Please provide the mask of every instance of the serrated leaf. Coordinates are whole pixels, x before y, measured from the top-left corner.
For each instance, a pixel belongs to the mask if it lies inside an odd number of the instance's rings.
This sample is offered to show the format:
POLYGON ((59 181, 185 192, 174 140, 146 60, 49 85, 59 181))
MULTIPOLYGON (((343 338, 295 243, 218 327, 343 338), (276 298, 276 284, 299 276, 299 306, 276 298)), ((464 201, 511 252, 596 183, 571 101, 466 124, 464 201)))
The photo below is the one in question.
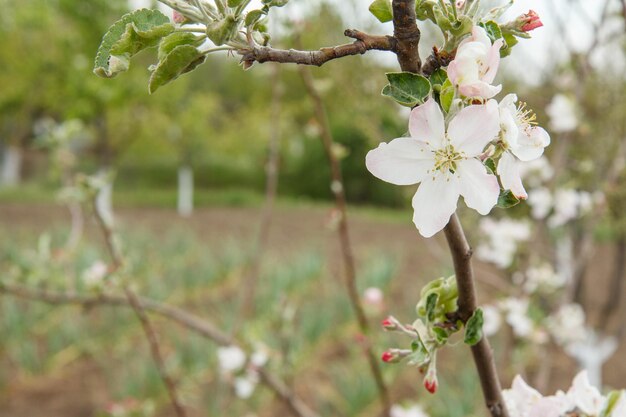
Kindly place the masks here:
POLYGON ((467 322, 465 326, 465 332, 464 343, 473 346, 477 344, 482 338, 482 329, 484 321, 483 317, 483 313, 481 309, 477 308, 473 314, 467 322))
POLYGON ((496 22, 491 20, 492 21, 478 23, 480 27, 484 28, 491 41, 494 42, 498 39, 503 38, 503 36, 502 31, 500 27, 496 22))
POLYGON ((200 46, 204 42, 203 38, 197 36, 192 33, 186 32, 175 32, 161 39, 158 49, 158 60, 160 61, 164 59, 175 47, 182 45, 200 46))
POLYGON ((427 78, 420 75, 407 72, 401 72, 397 73, 386 73, 389 84, 383 88, 382 95, 386 96, 391 98, 400 104, 405 106, 412 107, 423 103, 425 99, 429 96, 431 89, 431 85, 427 78))
POLYGON ((393 13, 392 9, 391 0, 375 0, 370 4, 369 9, 370 13, 376 17, 381 23, 390 22, 393 18, 393 13))
POLYGON ((428 322, 432 323, 435 319, 435 315, 437 304, 439 297, 440 296, 436 293, 433 293, 429 294, 426 300, 426 317, 428 321, 428 322))
POLYGON ((217 46, 220 46, 232 40, 236 35, 238 30, 239 22, 234 16, 228 15, 221 20, 212 22, 207 25, 206 33, 208 38, 217 46))
POLYGON ((151 75, 149 83, 149 90, 150 94, 154 93, 158 88, 174 80, 183 74, 192 70, 205 61, 205 56, 197 50, 194 46, 188 45, 179 45, 174 48, 165 58, 158 63, 151 75))
POLYGON ((162 35, 171 33, 174 29, 167 16, 156 10, 141 9, 134 11, 123 16, 109 28, 103 37, 97 52, 94 64, 94 73, 100 77, 110 78, 127 69, 130 57, 135 53, 142 49, 142 45, 155 46, 162 35), (117 57, 112 62, 116 65, 111 65, 112 56, 117 57), (137 40, 137 44, 133 43, 133 39, 137 40))
POLYGON ((263 10, 258 9, 256 10, 252 10, 248 12, 245 18, 245 26, 248 27, 254 24, 258 21, 266 14, 263 10))
POLYGON ((500 209, 501 208, 507 209, 515 206, 520 203, 520 200, 513 194, 511 190, 501 190, 498 200, 497 205, 500 209))

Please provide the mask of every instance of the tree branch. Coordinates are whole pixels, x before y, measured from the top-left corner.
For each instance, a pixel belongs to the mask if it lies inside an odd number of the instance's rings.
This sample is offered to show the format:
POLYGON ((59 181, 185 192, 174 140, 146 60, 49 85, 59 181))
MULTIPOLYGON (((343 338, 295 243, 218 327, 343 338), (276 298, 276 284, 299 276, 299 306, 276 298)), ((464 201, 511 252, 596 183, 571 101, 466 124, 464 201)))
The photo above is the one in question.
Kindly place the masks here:
MULTIPOLYGON (((443 229, 452 255, 458 289, 457 314, 459 319, 466 323, 473 314, 477 307, 477 300, 471 261, 472 251, 467 241, 462 227, 457 215, 453 214, 448 225, 443 229)), ((496 369, 492 349, 486 337, 484 335, 479 343, 471 347, 473 357, 479 376, 486 405, 492 417, 509 417, 502 395, 502 391, 496 369)))
MULTIPOLYGON (((55 292, 46 290, 32 289, 17 285, 4 284, 0 281, 0 294, 9 295, 27 300, 42 302, 53 305, 76 305, 91 308, 99 306, 116 306, 133 308, 126 297, 121 295, 101 294, 93 296, 87 296, 72 292, 55 292)), ((241 346, 235 339, 223 332, 214 324, 177 307, 162 303, 158 301, 142 297, 137 297, 138 304, 144 310, 171 320, 220 346, 241 346)), ((288 406, 295 416, 302 417, 320 417, 311 410, 303 401, 278 378, 264 368, 257 368, 261 381, 279 397, 288 406)))
POLYGON ((275 49, 271 47, 263 46, 256 46, 251 49, 244 49, 237 51, 242 57, 241 61, 244 63, 244 67, 248 68, 256 62, 261 63, 267 62, 294 63, 302 65, 309 65, 320 66, 331 60, 347 56, 363 54, 370 50, 395 51, 395 39, 390 36, 382 36, 370 35, 354 29, 349 29, 344 32, 344 35, 350 38, 357 39, 352 43, 338 46, 322 48, 316 51, 289 50, 275 49))
POLYGON ((398 61, 403 71, 416 73, 420 73, 421 69, 421 62, 418 49, 421 33, 416 23, 415 4, 415 0, 394 0, 392 4, 393 12, 394 37, 397 43, 395 50, 398 61))

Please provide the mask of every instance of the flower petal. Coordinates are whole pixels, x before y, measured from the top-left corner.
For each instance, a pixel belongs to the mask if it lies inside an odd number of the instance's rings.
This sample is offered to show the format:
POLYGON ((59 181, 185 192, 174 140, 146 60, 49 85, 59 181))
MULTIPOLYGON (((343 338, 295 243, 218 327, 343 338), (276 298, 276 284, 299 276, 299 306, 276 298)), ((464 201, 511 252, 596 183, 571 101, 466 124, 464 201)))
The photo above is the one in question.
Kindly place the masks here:
POLYGON ((421 235, 428 238, 434 235, 445 227, 456 210, 459 193, 459 187, 457 177, 440 174, 433 177, 428 177, 422 181, 412 201, 414 212, 413 221, 421 235))
POLYGON ((519 165, 514 156, 507 152, 505 152, 502 156, 498 164, 497 171, 498 174, 502 183, 503 188, 510 190, 519 199, 527 199, 528 196, 522 183, 519 165))
POLYGON ((493 100, 489 100, 485 105, 472 105, 462 109, 450 123, 448 130, 448 135, 452 144, 458 152, 463 152, 470 157, 478 156, 489 142, 493 140, 500 131, 499 114, 497 103, 493 100))
POLYGON ((411 137, 420 141, 431 144, 434 148, 438 148, 442 147, 443 142, 445 135, 445 129, 444 118, 441 110, 435 100, 430 98, 423 104, 417 107, 411 111, 409 122, 409 132, 411 137))
POLYGON ((483 81, 478 81, 468 84, 460 85, 459 90, 460 94, 466 97, 473 98, 481 98, 488 99, 492 98, 499 93, 502 89, 502 85, 493 86, 483 81))
POLYGON ((487 173, 485 166, 479 161, 475 159, 468 159, 457 163, 457 173, 459 177, 460 189, 460 193, 464 198, 466 205, 484 215, 488 214, 497 203, 500 191, 500 188, 496 176, 487 173))
POLYGON ((543 154, 544 150, 550 143, 550 136, 543 128, 537 126, 533 127, 530 127, 520 132, 517 141, 517 145, 510 150, 522 161, 530 161, 538 158, 543 154))
POLYGON ((497 39, 491 47, 487 56, 487 60, 486 64, 488 69, 487 70, 482 78, 482 80, 490 84, 494 81, 499 67, 500 61, 500 50, 503 45, 504 41, 503 39, 497 39))
POLYGON ((387 182, 397 185, 411 185, 419 182, 426 176, 429 169, 433 168, 434 164, 432 151, 427 145, 412 138, 397 138, 388 143, 381 143, 378 148, 371 150, 366 157, 366 167, 373 175, 387 182))

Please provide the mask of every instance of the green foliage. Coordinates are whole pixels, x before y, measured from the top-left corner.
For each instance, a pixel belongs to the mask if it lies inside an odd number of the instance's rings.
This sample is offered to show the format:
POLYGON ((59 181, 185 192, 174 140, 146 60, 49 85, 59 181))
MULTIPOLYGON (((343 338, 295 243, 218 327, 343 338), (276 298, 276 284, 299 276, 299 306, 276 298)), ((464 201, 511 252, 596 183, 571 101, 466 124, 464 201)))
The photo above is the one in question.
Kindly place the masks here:
POLYGON ((513 194, 511 190, 501 190, 498 200, 497 205, 500 208, 507 209, 515 206, 519 204, 520 200, 513 194))
POLYGON ((205 56, 195 46, 189 45, 177 45, 158 64, 153 71, 149 83, 149 92, 152 94, 160 87, 176 79, 181 75, 194 69, 205 61, 205 56))
POLYGON ((220 46, 228 42, 234 38, 238 31, 240 21, 234 16, 228 15, 221 19, 222 20, 213 21, 207 25, 206 33, 208 38, 217 46, 220 46))
POLYGON ((138 52, 146 48, 156 46, 162 37, 167 36, 175 29, 167 17, 157 10, 142 9, 128 13, 110 27, 103 37, 95 59, 94 73, 99 76, 107 78, 114 77, 117 73, 127 70, 129 65, 129 59, 138 52))
POLYGON ((430 93, 431 89, 431 85, 427 78, 420 75, 407 72, 401 72, 397 73, 386 73, 389 84, 384 87, 381 94, 394 100, 398 103, 405 106, 412 107, 423 103, 430 93))
POLYGON ((391 2, 390 0, 375 0, 370 4, 369 9, 370 13, 376 17, 381 23, 390 22, 393 18, 393 12, 391 2))
POLYGON ((169 53, 173 51, 177 46, 188 45, 196 47, 200 46, 203 42, 202 38, 188 32, 175 32, 163 38, 159 44, 158 49, 158 60, 163 61, 169 53))
POLYGON ((478 307, 473 314, 467 322, 465 326, 465 330, 464 343, 473 346, 477 344, 483 337, 482 329, 484 321, 483 314, 482 310, 478 307))

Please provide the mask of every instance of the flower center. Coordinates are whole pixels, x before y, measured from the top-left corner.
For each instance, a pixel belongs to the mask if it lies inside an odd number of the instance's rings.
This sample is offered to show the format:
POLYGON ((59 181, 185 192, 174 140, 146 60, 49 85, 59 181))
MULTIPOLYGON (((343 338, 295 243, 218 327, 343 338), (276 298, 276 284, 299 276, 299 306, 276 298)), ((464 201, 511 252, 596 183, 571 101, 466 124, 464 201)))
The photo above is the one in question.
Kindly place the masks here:
POLYGON ((464 158, 463 154, 456 151, 453 146, 450 144, 445 147, 437 150, 434 153, 435 166, 435 170, 439 170, 443 173, 448 173, 446 172, 455 173, 457 168, 456 163, 464 158))
POLYGON ((536 118, 536 114, 532 110, 527 107, 527 103, 523 102, 519 102, 517 109, 516 117, 518 124, 524 128, 526 128, 537 124, 536 118))

